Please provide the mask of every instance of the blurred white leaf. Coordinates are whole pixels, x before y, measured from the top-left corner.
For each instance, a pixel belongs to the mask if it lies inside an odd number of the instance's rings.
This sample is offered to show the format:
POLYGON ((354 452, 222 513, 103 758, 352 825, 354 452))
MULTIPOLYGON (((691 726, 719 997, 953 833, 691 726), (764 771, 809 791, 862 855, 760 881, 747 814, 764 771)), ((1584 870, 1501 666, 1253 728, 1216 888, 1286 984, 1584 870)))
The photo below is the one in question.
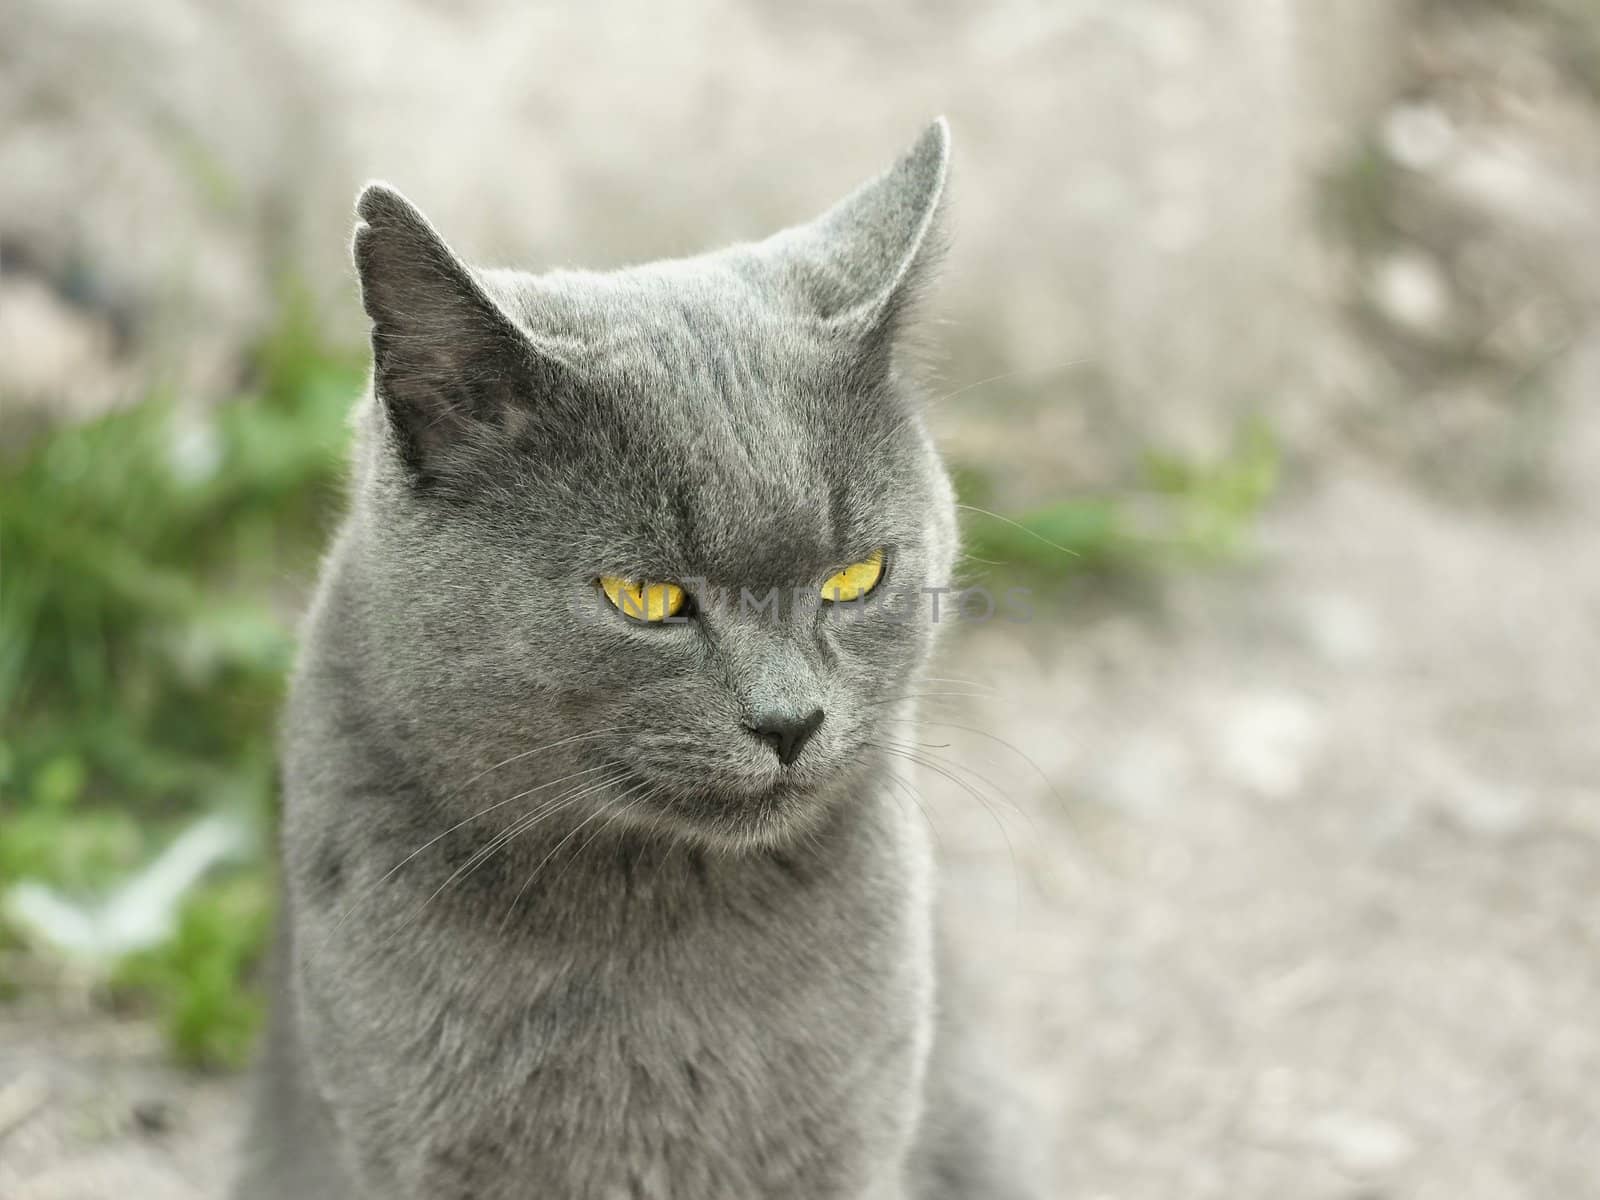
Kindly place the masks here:
POLYGON ((251 833, 243 819, 229 814, 213 814, 192 824, 155 859, 102 899, 82 903, 36 881, 23 881, 10 888, 4 897, 7 914, 24 930, 68 956, 104 966, 129 953, 155 945, 172 935, 182 900, 204 876, 219 864, 245 856, 251 846, 251 833))

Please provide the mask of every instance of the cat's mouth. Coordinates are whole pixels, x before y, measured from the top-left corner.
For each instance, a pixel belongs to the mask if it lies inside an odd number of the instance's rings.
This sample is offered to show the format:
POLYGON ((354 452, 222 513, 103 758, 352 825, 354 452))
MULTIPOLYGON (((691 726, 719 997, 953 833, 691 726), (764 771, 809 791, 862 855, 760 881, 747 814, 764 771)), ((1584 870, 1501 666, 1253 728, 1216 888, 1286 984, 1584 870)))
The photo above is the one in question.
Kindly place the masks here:
POLYGON ((626 766, 614 793, 643 826, 658 828, 664 824, 697 841, 708 841, 735 849, 780 844, 815 823, 817 786, 787 774, 766 780, 729 782, 703 777, 688 781, 670 776, 658 776, 626 766))

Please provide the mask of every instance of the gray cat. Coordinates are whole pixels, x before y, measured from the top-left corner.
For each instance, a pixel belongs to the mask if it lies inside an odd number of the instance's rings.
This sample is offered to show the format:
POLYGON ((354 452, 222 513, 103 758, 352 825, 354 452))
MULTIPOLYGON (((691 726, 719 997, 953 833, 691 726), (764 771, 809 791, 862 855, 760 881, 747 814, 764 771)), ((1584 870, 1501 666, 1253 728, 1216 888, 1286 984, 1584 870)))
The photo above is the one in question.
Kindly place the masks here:
POLYGON ((604 274, 469 269, 400 194, 376 184, 361 193, 353 252, 372 329, 373 389, 360 408, 350 511, 324 566, 288 708, 284 754, 283 901, 274 1013, 239 1195, 254 1198, 666 1198, 995 1198, 1028 1195, 994 1132, 995 1100, 937 959, 926 832, 888 747, 914 739, 906 724, 937 625, 913 605, 919 590, 948 584, 957 545, 952 491, 896 355, 896 341, 932 259, 949 143, 941 120, 900 161, 815 221, 751 245, 604 274))

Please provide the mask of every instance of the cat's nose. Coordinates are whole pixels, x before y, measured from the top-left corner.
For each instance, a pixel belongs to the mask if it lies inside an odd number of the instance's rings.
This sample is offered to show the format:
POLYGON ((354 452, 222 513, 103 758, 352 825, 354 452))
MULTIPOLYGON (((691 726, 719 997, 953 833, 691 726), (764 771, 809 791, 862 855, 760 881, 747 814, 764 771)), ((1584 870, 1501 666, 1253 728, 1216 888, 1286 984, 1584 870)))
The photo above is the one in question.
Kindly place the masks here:
POLYGON ((776 712, 756 715, 745 725, 750 732, 773 747, 784 766, 792 764, 805 744, 825 719, 823 710, 818 708, 803 716, 776 712))

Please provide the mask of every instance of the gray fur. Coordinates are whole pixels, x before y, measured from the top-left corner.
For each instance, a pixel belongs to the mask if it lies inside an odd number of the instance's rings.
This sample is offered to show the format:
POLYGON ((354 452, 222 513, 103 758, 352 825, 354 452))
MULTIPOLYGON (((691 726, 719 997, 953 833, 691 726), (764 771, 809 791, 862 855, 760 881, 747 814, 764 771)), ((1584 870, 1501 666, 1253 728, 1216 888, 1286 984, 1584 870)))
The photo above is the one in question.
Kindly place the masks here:
POLYGON ((754 245, 606 274, 468 269, 403 197, 378 184, 362 192, 354 252, 373 333, 375 387, 361 405, 351 510, 322 571, 288 708, 284 741, 283 904, 275 1011, 240 1195, 253 1198, 874 1198, 1024 1195, 990 1169, 1004 1160, 982 1144, 986 1099, 936 1011, 930 859, 920 818, 891 777, 898 762, 874 743, 900 737, 935 626, 894 620, 871 604, 848 620, 783 599, 783 619, 708 602, 692 621, 661 627, 627 622, 595 601, 596 576, 702 580, 730 591, 815 586, 835 568, 887 545, 896 589, 947 584, 956 547, 951 488, 891 350, 909 297, 928 269, 947 160, 948 131, 939 121, 896 166, 814 222, 754 245), (787 767, 746 724, 821 707, 825 721, 787 767))

